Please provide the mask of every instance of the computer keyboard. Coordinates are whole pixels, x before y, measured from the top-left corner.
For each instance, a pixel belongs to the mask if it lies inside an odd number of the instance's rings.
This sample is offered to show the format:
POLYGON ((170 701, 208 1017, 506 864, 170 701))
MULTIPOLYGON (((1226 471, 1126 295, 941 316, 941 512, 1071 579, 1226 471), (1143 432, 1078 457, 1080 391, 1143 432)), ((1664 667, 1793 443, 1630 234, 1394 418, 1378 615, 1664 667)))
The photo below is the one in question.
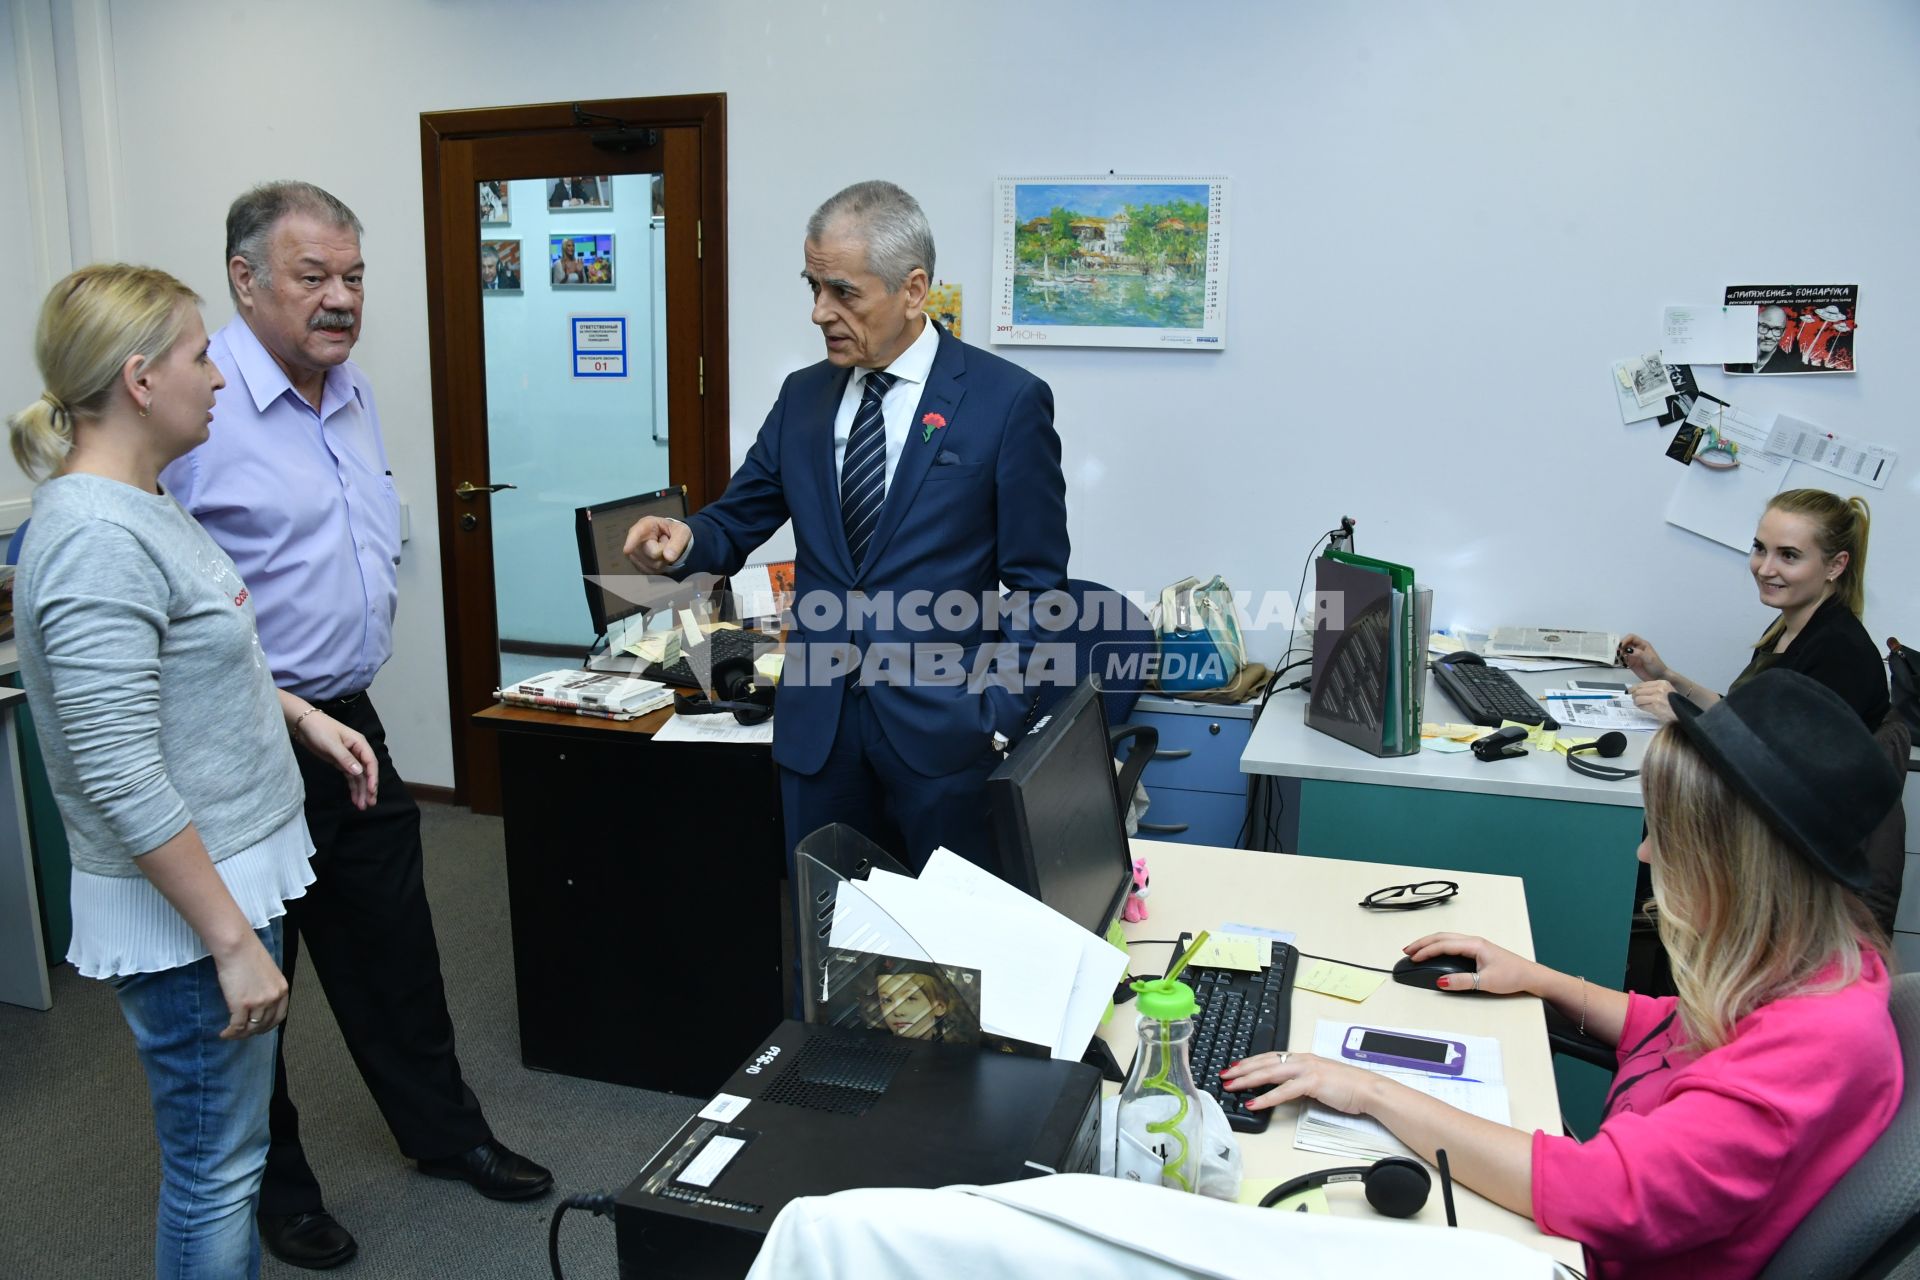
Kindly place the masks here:
POLYGON ((742 658, 751 663, 759 653, 776 648, 778 641, 759 632, 726 627, 706 632, 706 642, 702 647, 698 670, 709 678, 702 680, 684 653, 668 666, 652 665, 639 673, 642 677, 682 688, 697 689, 711 685, 711 673, 714 666, 729 659, 742 658))
POLYGON ((1455 663, 1442 660, 1431 664, 1435 681, 1470 723, 1497 728, 1505 721, 1559 728, 1541 704, 1530 695, 1505 671, 1479 663, 1455 663))
MULTIPOLYGON (((1291 1003, 1299 954, 1295 948, 1277 940, 1272 943, 1272 961, 1262 973, 1188 966, 1178 977, 1192 988, 1200 1008, 1189 1048, 1189 1062, 1197 1085, 1219 1101, 1232 1129, 1252 1133, 1263 1132, 1269 1126, 1270 1110, 1248 1111, 1244 1103, 1257 1094, 1224 1091, 1219 1073, 1230 1064, 1255 1054, 1286 1049, 1290 1028, 1291 1003)), ((1192 937, 1183 934, 1178 950, 1184 951, 1192 937)))

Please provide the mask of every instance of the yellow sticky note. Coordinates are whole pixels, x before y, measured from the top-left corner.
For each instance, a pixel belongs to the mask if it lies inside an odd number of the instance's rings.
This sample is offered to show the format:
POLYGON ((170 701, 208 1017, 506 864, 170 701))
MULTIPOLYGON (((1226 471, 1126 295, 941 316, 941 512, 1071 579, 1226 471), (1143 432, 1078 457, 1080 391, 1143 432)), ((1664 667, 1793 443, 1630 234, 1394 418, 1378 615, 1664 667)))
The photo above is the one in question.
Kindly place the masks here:
POLYGON ((1428 738, 1423 740, 1423 747, 1427 750, 1445 754, 1464 752, 1470 749, 1468 743, 1453 740, 1446 738, 1428 738))
POLYGON ((1296 974, 1295 986, 1357 1003, 1365 1000, 1383 983, 1387 975, 1329 961, 1316 960, 1302 963, 1296 974))
MULTIPOLYGON (((1324 1187, 1313 1187, 1288 1197, 1268 1211, 1331 1214, 1324 1187)), ((1271 1181, 1243 1180, 1240 1192, 1236 1198, 1238 1203, 1257 1207, 1262 1197, 1279 1184, 1271 1181)))
POLYGON ((1234 934, 1212 933, 1190 962, 1196 966, 1258 973, 1266 967, 1271 957, 1271 941, 1266 939, 1234 934))
POLYGON ((754 664, 756 672, 773 682, 778 682, 783 672, 784 653, 763 653, 756 658, 754 664))

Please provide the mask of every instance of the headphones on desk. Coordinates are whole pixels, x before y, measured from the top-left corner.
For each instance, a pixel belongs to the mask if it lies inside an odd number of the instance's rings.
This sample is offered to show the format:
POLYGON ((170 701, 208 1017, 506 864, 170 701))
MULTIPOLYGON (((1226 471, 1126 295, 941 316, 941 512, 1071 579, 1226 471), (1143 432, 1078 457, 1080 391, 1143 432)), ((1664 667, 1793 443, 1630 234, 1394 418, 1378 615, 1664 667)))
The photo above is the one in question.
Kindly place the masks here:
POLYGON ((674 701, 676 714, 695 715, 731 713, 740 725, 749 726, 764 723, 774 715, 775 689, 771 686, 762 687, 755 682, 752 661, 742 657, 715 662, 711 675, 713 692, 676 693, 674 701))
POLYGON ((1272 1189, 1259 1202, 1261 1208, 1269 1208, 1300 1192, 1335 1183, 1359 1181, 1363 1184, 1366 1197, 1373 1208, 1384 1215, 1399 1218, 1410 1218, 1424 1207, 1431 1188, 1431 1176, 1423 1163, 1413 1159, 1395 1156, 1380 1159, 1371 1166, 1353 1166, 1321 1170, 1294 1178, 1272 1189))
POLYGON ((1625 752, 1627 741, 1625 734, 1618 731, 1608 731, 1592 742, 1566 748, 1566 765, 1576 773, 1602 780, 1613 781, 1625 780, 1637 777, 1640 771, 1578 758, 1580 753, 1589 752, 1605 758, 1617 758, 1625 752))

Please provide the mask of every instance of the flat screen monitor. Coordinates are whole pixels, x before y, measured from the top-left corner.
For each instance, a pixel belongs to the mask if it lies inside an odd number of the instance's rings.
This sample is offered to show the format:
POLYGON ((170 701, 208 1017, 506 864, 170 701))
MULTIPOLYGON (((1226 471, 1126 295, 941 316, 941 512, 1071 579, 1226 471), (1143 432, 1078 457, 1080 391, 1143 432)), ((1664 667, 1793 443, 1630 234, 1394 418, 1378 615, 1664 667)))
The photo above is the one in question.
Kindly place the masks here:
POLYGON ((674 486, 662 490, 576 509, 576 534, 585 591, 596 636, 606 634, 610 625, 641 611, 642 606, 596 583, 593 578, 637 573, 623 553, 624 541, 632 525, 643 516, 654 515, 684 519, 688 513, 685 486, 674 486))
POLYGON ((1056 705, 1042 725, 1024 738, 988 778, 987 793, 1003 878, 1092 932, 1102 935, 1120 912, 1132 880, 1131 855, 1115 785, 1115 771, 1102 700, 1092 679, 1086 679, 1056 705))

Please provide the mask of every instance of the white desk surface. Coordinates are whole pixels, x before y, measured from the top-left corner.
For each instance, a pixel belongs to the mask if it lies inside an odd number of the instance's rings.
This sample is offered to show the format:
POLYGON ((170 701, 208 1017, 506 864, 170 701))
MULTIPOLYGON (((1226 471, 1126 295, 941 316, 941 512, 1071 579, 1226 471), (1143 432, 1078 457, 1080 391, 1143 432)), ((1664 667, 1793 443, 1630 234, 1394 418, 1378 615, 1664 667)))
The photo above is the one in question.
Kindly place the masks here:
MULTIPOLYGON (((1638 807, 1643 803, 1637 780, 1607 781, 1572 772, 1560 754, 1534 751, 1515 759, 1483 763, 1470 752, 1444 753, 1427 750, 1405 757, 1377 757, 1306 725, 1306 692, 1278 693, 1253 729, 1241 759, 1242 773, 1638 807)), ((1510 672, 1523 689, 1536 696, 1550 688, 1564 688, 1572 678, 1631 683, 1637 678, 1622 669, 1590 668, 1542 673, 1510 672)), ((1429 676, 1423 719, 1430 723, 1465 722, 1461 713, 1429 676)), ((1606 763, 1637 769, 1651 732, 1629 732, 1626 754, 1606 763)), ((1561 731, 1568 736, 1595 736, 1598 731, 1570 727, 1561 731)))
MULTIPOLYGON (((1164 939, 1233 922, 1294 931, 1301 951, 1386 968, 1400 958, 1400 946, 1426 933, 1442 929, 1478 933, 1531 957, 1531 931, 1519 878, 1135 840, 1134 851, 1151 865, 1150 919, 1123 926, 1129 938, 1164 939), (1446 905, 1414 913, 1374 913, 1356 906, 1366 893, 1388 885, 1434 878, 1452 879, 1462 885, 1459 895, 1446 905)), ((1297 988, 1292 1003, 1289 1049, 1309 1050, 1320 1018, 1450 1031, 1498 1038, 1502 1048, 1513 1125, 1525 1131, 1563 1132, 1541 1004, 1536 998, 1455 996, 1400 985, 1389 979, 1361 1005, 1297 988)), ((1302 1173, 1350 1162, 1293 1148, 1294 1131, 1302 1103, 1275 1108, 1268 1131, 1241 1135, 1246 1184, 1268 1187, 1302 1173)), ((1455 1184, 1459 1225, 1510 1237, 1575 1266, 1584 1266, 1577 1243, 1541 1233, 1534 1223, 1455 1184)), ((1137 1044, 1134 1006, 1121 1005, 1100 1032, 1124 1067, 1137 1044)), ((1130 948, 1132 972, 1162 973, 1174 949, 1157 945, 1130 948)), ((1328 1199, 1335 1214, 1376 1217, 1357 1188, 1336 1188, 1328 1199)), ((1444 1227, 1445 1215, 1437 1175, 1431 1196, 1413 1222, 1444 1227)))
POLYGON ((17 650, 17 641, 12 637, 0 642, 0 677, 12 675, 18 672, 20 665, 17 650))

